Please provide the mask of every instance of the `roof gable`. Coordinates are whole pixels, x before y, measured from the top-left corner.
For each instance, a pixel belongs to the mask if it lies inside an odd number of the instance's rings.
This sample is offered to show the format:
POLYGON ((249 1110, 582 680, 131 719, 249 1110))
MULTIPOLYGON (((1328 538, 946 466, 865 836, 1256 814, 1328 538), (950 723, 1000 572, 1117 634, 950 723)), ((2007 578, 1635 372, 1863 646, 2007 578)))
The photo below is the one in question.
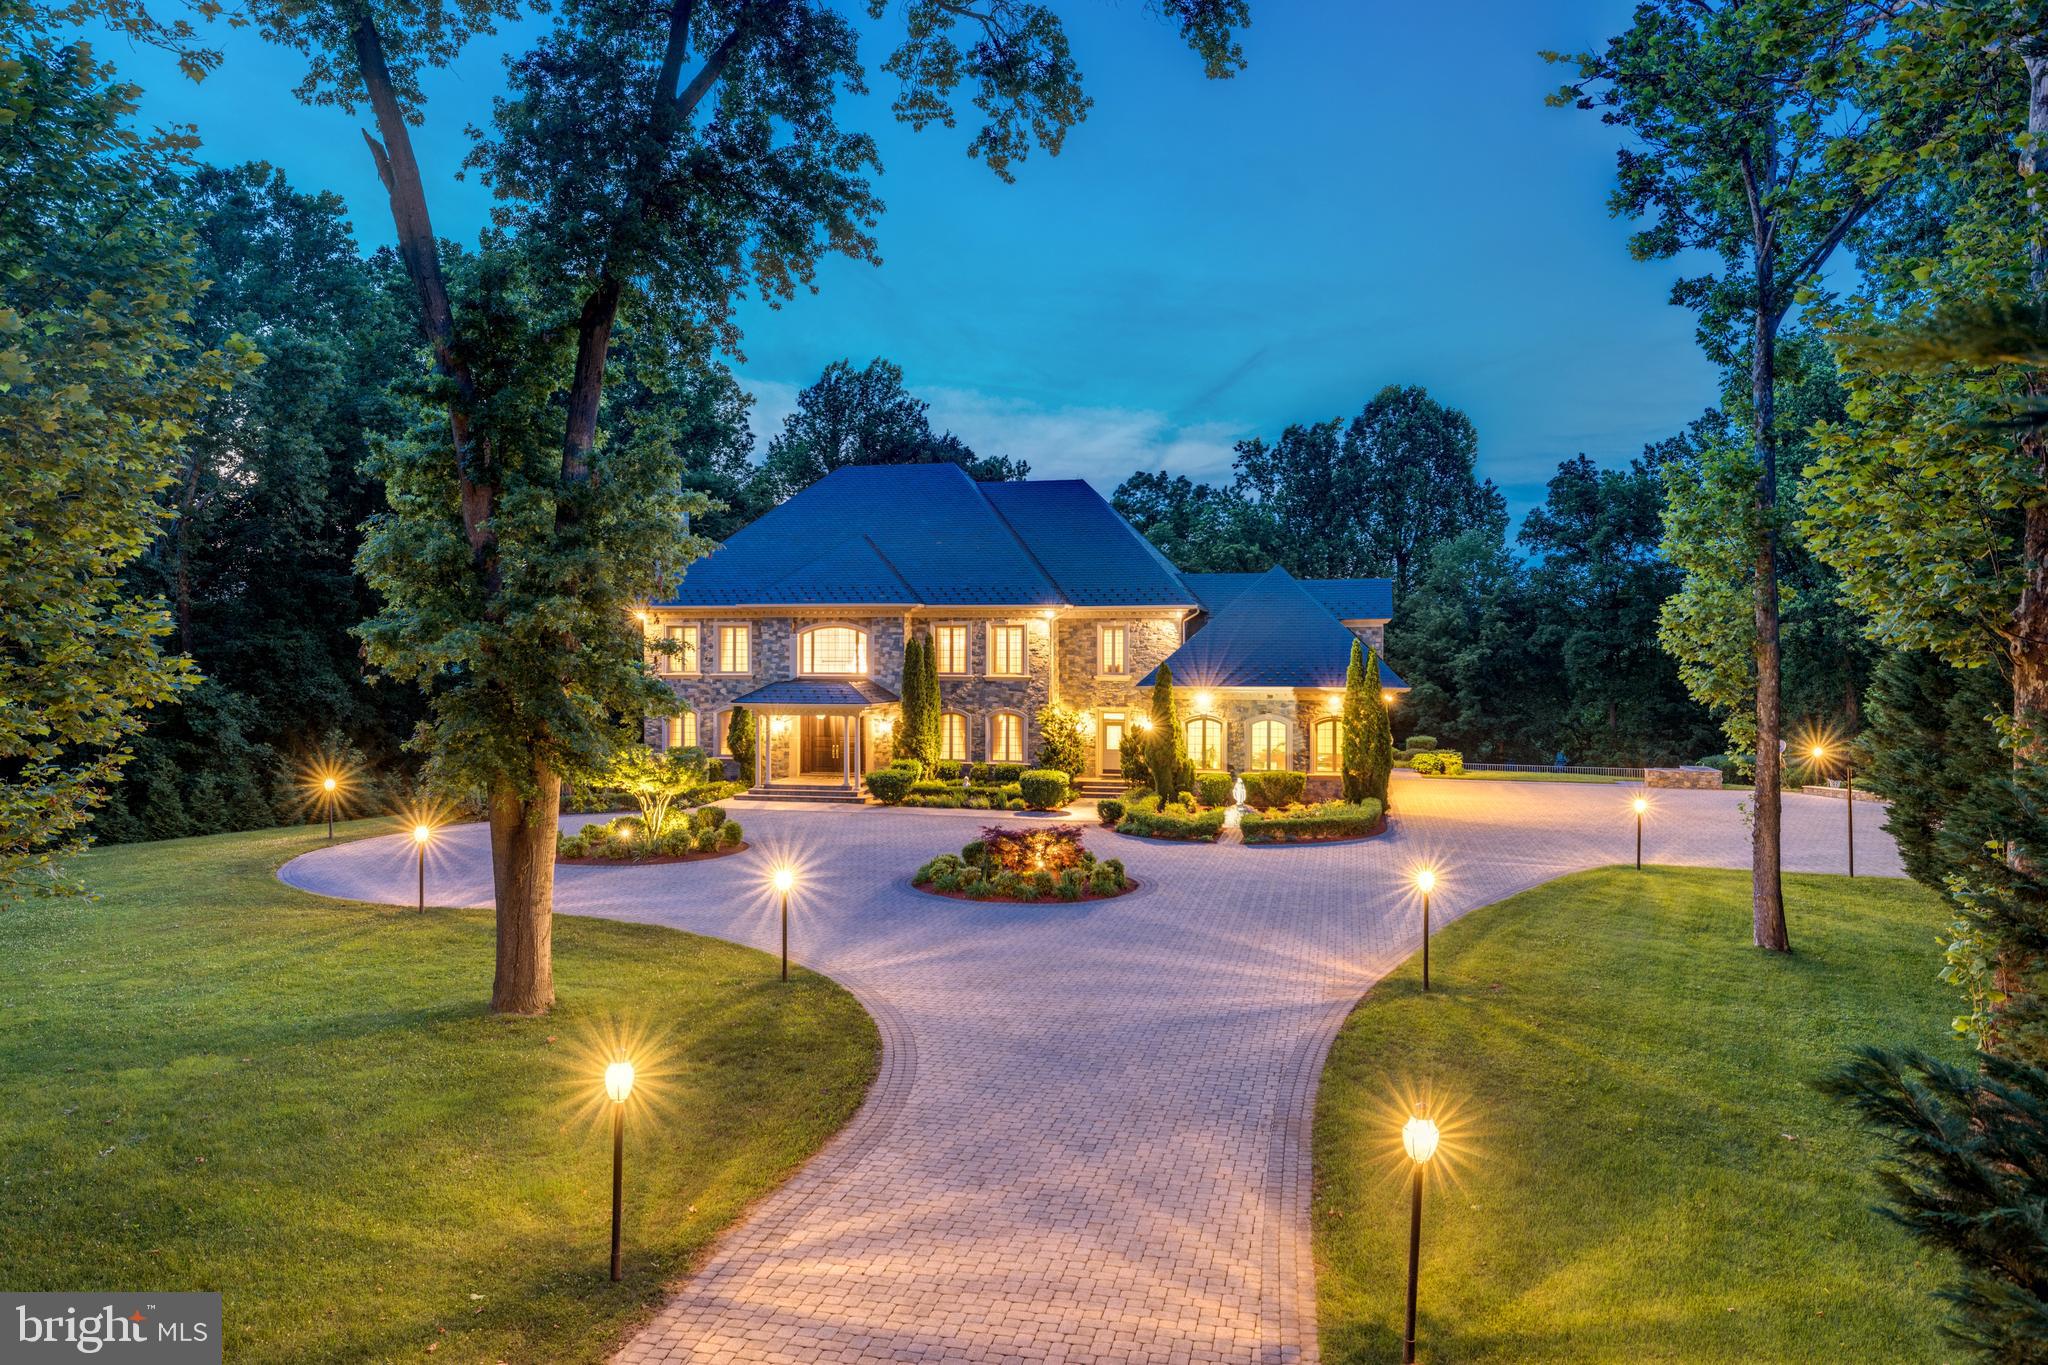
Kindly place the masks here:
MULTIPOLYGON (((1249 577, 1214 613, 1209 621, 1167 658, 1177 685, 1197 687, 1293 687, 1342 688, 1356 636, 1302 583, 1277 566, 1264 574, 1249 577)), ((1406 685, 1381 662, 1381 687, 1401 687, 1406 685)), ((1156 679, 1156 669, 1140 683, 1148 686, 1156 679)))
POLYGON ((1199 603, 1168 560, 1084 480, 1043 480, 979 484, 980 490, 1072 606, 1139 605, 1197 607, 1199 603))

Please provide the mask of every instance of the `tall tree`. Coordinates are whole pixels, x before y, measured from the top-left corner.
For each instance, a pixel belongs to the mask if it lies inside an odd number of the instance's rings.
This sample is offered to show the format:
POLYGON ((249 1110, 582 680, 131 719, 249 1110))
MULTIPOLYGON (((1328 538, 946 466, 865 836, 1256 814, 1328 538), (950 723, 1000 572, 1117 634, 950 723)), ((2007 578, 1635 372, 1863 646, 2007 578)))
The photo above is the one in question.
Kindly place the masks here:
MULTIPOLYGON (((828 251, 873 260, 872 140, 837 123, 838 93, 862 87, 852 26, 820 0, 676 0, 653 6, 569 0, 537 47, 509 62, 511 87, 468 159, 498 196, 497 228, 475 259, 452 256, 435 233, 410 129, 424 117, 419 74, 518 9, 513 0, 430 0, 406 9, 332 9, 314 0, 257 0, 250 13, 265 31, 311 59, 302 95, 350 111, 367 103, 378 134, 365 140, 386 190, 436 379, 428 399, 440 417, 381 463, 393 510, 364 547, 364 570, 389 604, 364 634, 375 663, 432 687, 434 746, 456 774, 489 790, 499 949, 493 1008, 534 1013, 551 1005, 552 858, 562 773, 590 766, 633 728, 614 720, 664 703, 644 669, 629 604, 666 588, 701 545, 682 533, 681 464, 672 448, 601 443, 614 333, 688 357, 738 341, 732 310, 743 291, 790 297, 828 251)), ((1035 147, 1054 153, 1088 106, 1057 15, 1040 5, 1002 0, 976 11, 944 0, 910 0, 906 38, 885 65, 902 83, 896 114, 914 125, 951 121, 961 85, 969 86, 982 122, 970 149, 1003 176, 1035 147)), ((1155 7, 1219 78, 1243 65, 1234 30, 1248 20, 1244 0, 1156 0, 1155 7)))
POLYGON ((1319 578, 1362 576, 1377 573, 1385 566, 1361 534, 1352 471, 1343 460, 1342 419, 1334 418, 1314 424, 1290 424, 1270 443, 1260 437, 1237 442, 1233 491, 1254 517, 1259 542, 1270 557, 1267 566, 1277 562, 1298 576, 1319 578))
POLYGON ((1602 112, 1603 121, 1626 130, 1634 144, 1619 151, 1619 185, 1609 202, 1616 214, 1649 220, 1629 243, 1637 259, 1667 259, 1698 250, 1720 257, 1718 272, 1684 279, 1673 287, 1672 301, 1700 313, 1700 343, 1715 362, 1748 373, 1748 467, 1725 448, 1713 473, 1749 505, 1739 537, 1715 539, 1746 563, 1755 675, 1756 786, 1753 850, 1753 934, 1758 947, 1789 952, 1781 883, 1781 695, 1779 545, 1784 518, 1778 500, 1777 342, 1786 314, 1911 163, 1924 120, 1898 113, 1884 101, 1884 51, 1895 6, 1876 0, 1813 5, 1809 0, 1646 0, 1635 9, 1633 26, 1600 51, 1548 59, 1575 62, 1579 74, 1548 102, 1602 112))
POLYGON ((1231 487, 1196 482, 1185 475, 1171 475, 1161 471, 1139 471, 1128 476, 1113 492, 1111 505, 1175 565, 1186 572, 1264 571, 1276 562, 1263 545, 1255 515, 1231 487))
POLYGON ((771 440, 759 477, 770 500, 784 500, 839 468, 856 465, 957 463, 977 481, 1001 481, 1027 477, 1028 463, 1003 456, 979 456, 952 432, 934 433, 928 415, 929 404, 906 391, 900 366, 878 357, 858 371, 846 360, 833 361, 818 379, 800 393, 780 432, 771 440))
POLYGON ((159 647, 173 626, 161 600, 127 593, 121 578, 160 529, 161 495, 174 481, 181 447, 208 402, 255 359, 239 336, 212 350, 194 346, 180 328, 201 287, 171 188, 192 144, 184 135, 135 131, 136 87, 124 83, 81 42, 62 40, 50 15, 20 0, 0 4, 0 263, 0 503, 0 871, 0 900, 67 887, 58 860, 82 844, 81 827, 125 764, 146 712, 192 682, 190 664, 159 647))
POLYGON ((1379 679, 1379 659, 1376 652, 1365 650, 1362 642, 1354 641, 1342 700, 1341 723, 1343 765, 1342 782, 1344 800, 1357 802, 1369 798, 1388 803, 1392 763, 1391 729, 1379 679))
POLYGON ((1362 535, 1365 561, 1393 579, 1397 606, 1413 586, 1431 547, 1471 530, 1504 534, 1507 524, 1505 500, 1492 483, 1476 476, 1478 439, 1475 427, 1465 413, 1436 401, 1420 385, 1387 386, 1374 396, 1344 430, 1343 453, 1346 474, 1343 491, 1362 535))

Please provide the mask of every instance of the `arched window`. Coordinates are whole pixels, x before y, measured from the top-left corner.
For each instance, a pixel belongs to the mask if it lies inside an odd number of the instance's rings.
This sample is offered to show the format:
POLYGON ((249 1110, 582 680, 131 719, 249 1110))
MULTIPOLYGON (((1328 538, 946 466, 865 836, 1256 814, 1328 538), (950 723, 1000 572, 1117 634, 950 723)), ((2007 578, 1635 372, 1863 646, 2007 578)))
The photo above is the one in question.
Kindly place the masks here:
POLYGON ((991 717, 989 761, 995 763, 1021 763, 1023 759, 1023 721, 1021 716, 1012 712, 999 712, 991 717))
POLYGON ((943 760, 965 762, 968 758, 968 732, 964 715, 956 712, 948 712, 941 715, 941 749, 939 757, 943 760))
POLYGON ((1341 770, 1341 723, 1338 718, 1332 717, 1316 721, 1313 732, 1313 749, 1312 772, 1319 774, 1338 774, 1341 770))
POLYGON ((800 638, 800 673, 809 674, 864 675, 868 670, 866 632, 840 624, 813 628, 803 632, 800 638))
POLYGON ((1222 722, 1212 717, 1196 717, 1187 723, 1186 731, 1189 760, 1198 771, 1220 771, 1225 769, 1224 748, 1224 730, 1222 722))
POLYGON ((1257 720, 1250 725, 1250 740, 1247 767, 1254 771, 1285 770, 1288 765, 1287 725, 1282 720, 1257 720))

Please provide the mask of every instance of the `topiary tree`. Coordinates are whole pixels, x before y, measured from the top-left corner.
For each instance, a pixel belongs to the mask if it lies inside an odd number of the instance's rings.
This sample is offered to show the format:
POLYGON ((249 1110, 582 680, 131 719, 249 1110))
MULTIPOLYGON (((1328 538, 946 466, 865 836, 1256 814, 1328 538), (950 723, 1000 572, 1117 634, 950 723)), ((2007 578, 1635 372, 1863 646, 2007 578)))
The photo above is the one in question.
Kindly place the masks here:
POLYGON ((924 768, 930 768, 933 755, 919 749, 926 731, 923 720, 926 698, 923 686, 923 669, 921 659, 927 647, 923 638, 914 636, 905 642, 900 689, 901 716, 897 729, 895 752, 897 756, 918 759, 924 768))
POLYGON ((927 771, 932 771, 938 761, 943 745, 941 730, 943 705, 940 687, 935 644, 927 639, 921 652, 921 688, 922 692, 920 754, 927 771))
POLYGON ((1387 803, 1393 762, 1390 724, 1378 684, 1379 665, 1376 652, 1365 649, 1362 643, 1355 640, 1347 672, 1342 715, 1342 776, 1344 799, 1353 802, 1368 798, 1387 803))
POLYGON ((1082 713, 1056 702, 1042 707, 1037 714, 1039 741, 1036 762, 1040 769, 1056 769, 1063 772, 1071 779, 1079 776, 1086 769, 1089 745, 1081 729, 1082 713))
POLYGON ((1187 756, 1185 736, 1179 722, 1171 666, 1162 663, 1158 669, 1151 702, 1152 729, 1146 735, 1145 758, 1153 788, 1160 796, 1162 803, 1172 801, 1179 792, 1192 790, 1194 783, 1193 767, 1187 756))
POLYGON ((735 707, 728 725, 727 749, 740 768, 740 780, 752 783, 756 771, 757 753, 757 732, 752 710, 742 707, 735 707))

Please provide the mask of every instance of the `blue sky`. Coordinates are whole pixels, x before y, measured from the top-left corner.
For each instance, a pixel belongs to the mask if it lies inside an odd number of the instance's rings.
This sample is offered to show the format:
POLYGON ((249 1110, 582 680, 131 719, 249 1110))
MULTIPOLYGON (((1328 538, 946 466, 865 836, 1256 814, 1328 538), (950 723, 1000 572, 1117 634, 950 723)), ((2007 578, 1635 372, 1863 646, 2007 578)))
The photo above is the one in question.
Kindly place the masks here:
MULTIPOLYGON (((831 262, 819 273, 819 293, 782 308, 746 307, 742 379, 757 398, 756 438, 777 427, 794 393, 835 357, 895 359, 937 418, 981 450, 1026 457, 1040 475, 1090 478, 1106 490, 1134 468, 1227 478, 1233 441, 1356 410, 1383 384, 1416 383, 1471 415, 1481 435, 1481 466, 1523 511, 1560 460, 1581 451, 1620 464, 1713 402, 1716 377, 1694 348, 1691 317, 1664 301, 1675 267, 1630 260, 1625 225, 1606 214, 1616 137, 1591 114, 1544 109, 1540 98, 1562 78, 1534 54, 1595 44, 1627 23, 1627 2, 1436 5, 1254 0, 1245 74, 1214 83, 1139 0, 1070 0, 1062 5, 1095 108, 1058 158, 1033 157, 1007 187, 964 154, 966 130, 911 132, 888 119, 889 78, 876 70, 901 16, 863 25, 873 93, 847 111, 880 138, 883 265, 831 262)), ((145 117, 196 124, 210 161, 269 160, 300 186, 342 194, 364 244, 389 241, 387 207, 352 119, 293 101, 300 62, 247 32, 223 33, 227 62, 196 88, 150 51, 108 51, 145 88, 145 117)), ((443 235, 473 237, 489 205, 481 187, 454 180, 466 123, 485 119, 513 31, 432 76, 419 149, 443 235)))

